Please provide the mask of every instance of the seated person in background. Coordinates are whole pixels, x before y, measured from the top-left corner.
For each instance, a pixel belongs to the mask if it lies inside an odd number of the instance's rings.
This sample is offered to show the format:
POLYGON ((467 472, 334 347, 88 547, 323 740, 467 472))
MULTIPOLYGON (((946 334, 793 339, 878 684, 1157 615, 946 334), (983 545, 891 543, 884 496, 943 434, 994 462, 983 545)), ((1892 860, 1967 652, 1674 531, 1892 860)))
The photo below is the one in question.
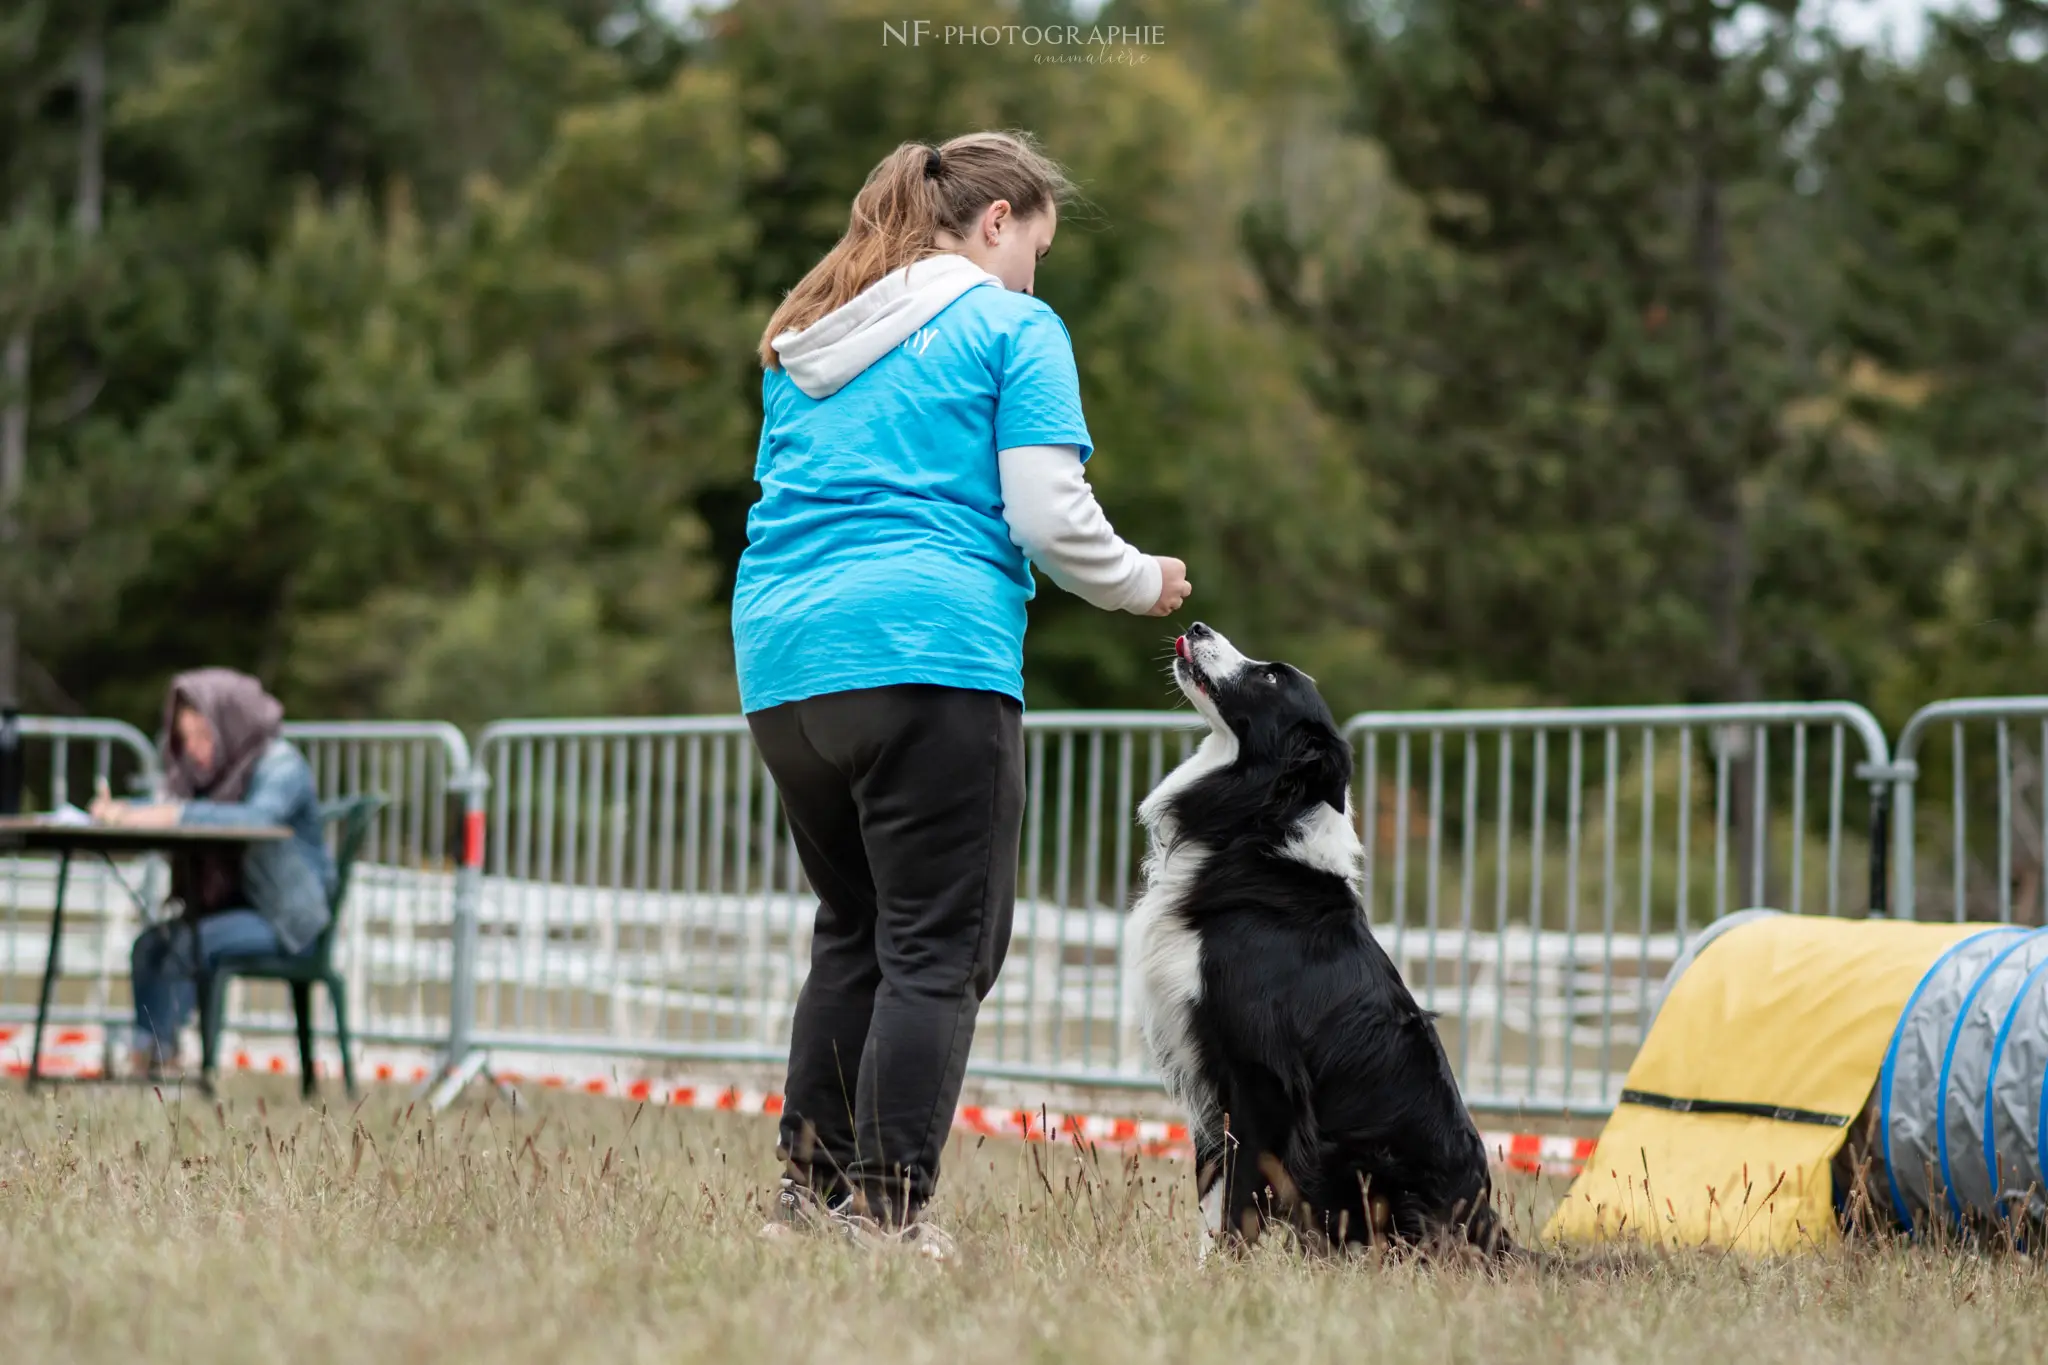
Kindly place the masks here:
POLYGON ((184 915, 151 925, 136 939, 131 958, 135 1021, 133 1064, 136 1074, 154 1074, 176 1057, 178 1033, 196 1007, 200 972, 225 958, 266 955, 293 956, 311 951, 327 925, 334 870, 325 846, 312 770, 296 747, 280 736, 283 708, 253 677, 214 667, 177 675, 168 690, 160 748, 168 802, 137 804, 113 800, 102 787, 90 810, 96 821, 143 828, 178 825, 287 826, 291 840, 248 844, 244 850, 202 850, 180 857, 172 892, 185 900, 184 915))

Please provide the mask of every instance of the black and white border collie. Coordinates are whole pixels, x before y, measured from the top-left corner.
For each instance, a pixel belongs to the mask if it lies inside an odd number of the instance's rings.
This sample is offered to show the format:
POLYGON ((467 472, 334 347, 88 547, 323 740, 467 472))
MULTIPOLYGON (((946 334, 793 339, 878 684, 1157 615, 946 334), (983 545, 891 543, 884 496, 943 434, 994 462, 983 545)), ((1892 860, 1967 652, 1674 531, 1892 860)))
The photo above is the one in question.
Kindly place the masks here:
POLYGON ((1351 750, 1311 679, 1288 664, 1248 660, 1219 634, 1197 622, 1175 643, 1174 678, 1211 729, 1194 754, 1163 780, 1139 808, 1149 835, 1144 887, 1131 923, 1134 974, 1148 1048, 1167 1089, 1189 1112, 1203 1222, 1202 1256, 1215 1245, 1243 1251, 1275 1222, 1291 1226, 1311 1250, 1372 1243, 1469 1244, 1493 1256, 1512 1252, 1505 1226, 1495 1215, 1485 1152, 1429 1015, 1418 1006, 1369 930, 1359 890, 1365 854, 1350 816, 1351 750))

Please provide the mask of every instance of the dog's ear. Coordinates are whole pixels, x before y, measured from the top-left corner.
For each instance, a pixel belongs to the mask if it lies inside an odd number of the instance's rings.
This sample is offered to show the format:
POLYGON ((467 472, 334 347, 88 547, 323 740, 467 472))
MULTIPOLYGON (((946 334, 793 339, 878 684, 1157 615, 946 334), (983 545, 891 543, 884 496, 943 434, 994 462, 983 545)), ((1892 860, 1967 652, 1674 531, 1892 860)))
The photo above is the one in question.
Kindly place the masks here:
POLYGON ((1349 743, 1342 735, 1327 725, 1305 722, 1294 727, 1288 738, 1286 779, 1308 802, 1321 801, 1340 814, 1345 811, 1352 770, 1352 756, 1349 743))

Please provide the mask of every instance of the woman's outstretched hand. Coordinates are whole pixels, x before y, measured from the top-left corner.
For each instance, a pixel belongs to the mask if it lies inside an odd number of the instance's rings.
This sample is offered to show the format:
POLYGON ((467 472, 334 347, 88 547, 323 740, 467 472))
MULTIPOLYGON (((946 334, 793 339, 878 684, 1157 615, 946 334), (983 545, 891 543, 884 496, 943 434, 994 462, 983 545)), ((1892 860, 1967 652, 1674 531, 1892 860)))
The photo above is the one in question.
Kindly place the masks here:
POLYGON ((1192 588, 1187 578, 1185 562, 1168 556, 1155 556, 1161 569, 1162 585, 1159 597, 1147 614, 1156 617, 1167 616, 1178 610, 1191 594, 1192 588))

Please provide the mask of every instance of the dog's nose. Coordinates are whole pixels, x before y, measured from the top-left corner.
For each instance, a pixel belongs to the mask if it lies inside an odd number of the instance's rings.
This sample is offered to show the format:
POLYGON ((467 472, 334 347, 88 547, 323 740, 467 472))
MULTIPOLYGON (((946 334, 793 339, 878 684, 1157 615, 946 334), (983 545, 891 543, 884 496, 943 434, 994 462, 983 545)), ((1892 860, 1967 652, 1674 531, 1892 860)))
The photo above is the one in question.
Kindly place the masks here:
POLYGON ((1215 633, 1202 622, 1197 621, 1186 628, 1185 635, 1192 640, 1210 636, 1215 633))

